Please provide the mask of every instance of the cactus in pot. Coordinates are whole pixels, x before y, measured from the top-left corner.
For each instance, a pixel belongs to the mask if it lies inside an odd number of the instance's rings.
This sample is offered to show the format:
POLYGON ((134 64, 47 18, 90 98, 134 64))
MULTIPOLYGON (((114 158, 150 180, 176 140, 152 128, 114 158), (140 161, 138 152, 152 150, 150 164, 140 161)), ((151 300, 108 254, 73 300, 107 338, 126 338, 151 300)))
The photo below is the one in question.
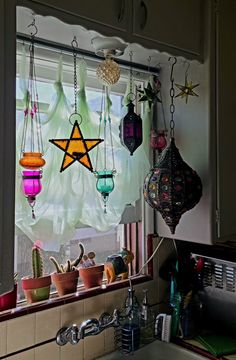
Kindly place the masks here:
POLYGON ((40 248, 36 243, 32 249, 32 266, 33 276, 34 278, 38 278, 43 276, 43 262, 41 253, 40 248))
POLYGON ((64 273, 74 271, 78 269, 76 269, 82 259, 84 255, 84 248, 82 243, 79 243, 80 251, 80 255, 74 260, 73 261, 69 259, 67 261, 65 264, 59 264, 56 259, 52 256, 51 255, 50 259, 56 268, 57 273, 64 273))
POLYGON ((28 303, 32 303, 37 301, 46 300, 50 297, 50 292, 51 278, 49 274, 44 274, 43 267, 43 261, 41 253, 42 244, 40 241, 36 241, 32 249, 32 277, 29 276, 22 278, 22 287, 24 291, 26 299, 28 303))
POLYGON ((84 253, 84 249, 83 245, 79 242, 80 254, 76 259, 72 261, 72 260, 68 259, 65 264, 59 264, 57 260, 53 257, 50 257, 50 259, 54 265, 57 271, 51 274, 52 281, 55 285, 59 296, 61 296, 72 293, 76 292, 79 274, 79 269, 78 271, 77 267, 83 257, 84 253))
POLYGON ((94 287, 101 286, 102 284, 104 265, 102 264, 96 265, 95 260, 95 252, 92 251, 87 254, 84 254, 83 257, 80 262, 79 270, 80 276, 83 282, 86 289, 94 287))

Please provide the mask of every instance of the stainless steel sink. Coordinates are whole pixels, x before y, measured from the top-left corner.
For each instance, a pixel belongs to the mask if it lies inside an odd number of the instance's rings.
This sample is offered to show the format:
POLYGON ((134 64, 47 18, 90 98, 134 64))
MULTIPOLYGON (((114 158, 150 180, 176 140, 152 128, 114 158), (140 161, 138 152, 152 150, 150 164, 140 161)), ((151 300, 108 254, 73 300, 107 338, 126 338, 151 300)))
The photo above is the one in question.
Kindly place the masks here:
MULTIPOLYGON (((172 360, 170 359, 179 360, 206 360, 207 358, 176 345, 170 343, 166 343, 157 340, 135 352, 133 356, 130 357, 130 360, 141 360, 145 359, 152 360, 172 360)), ((118 360, 127 359, 127 355, 122 355, 120 352, 116 351, 100 358, 100 360, 118 360)))

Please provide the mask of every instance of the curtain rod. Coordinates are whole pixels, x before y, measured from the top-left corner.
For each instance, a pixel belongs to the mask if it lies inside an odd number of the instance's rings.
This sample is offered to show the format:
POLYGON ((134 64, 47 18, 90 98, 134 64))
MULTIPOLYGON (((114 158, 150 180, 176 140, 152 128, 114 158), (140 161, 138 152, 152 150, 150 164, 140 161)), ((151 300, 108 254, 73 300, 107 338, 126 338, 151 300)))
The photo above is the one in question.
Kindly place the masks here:
MULTIPOLYGON (((65 53, 73 53, 74 49, 73 50, 71 46, 63 44, 40 38, 35 38, 33 43, 37 46, 45 47, 51 49, 55 49, 59 51, 61 51, 65 53)), ((135 70, 144 72, 148 73, 149 72, 154 75, 158 75, 160 71, 160 68, 151 66, 144 65, 133 62, 132 63, 128 61, 116 58, 115 61, 120 65, 129 69, 132 65, 132 69, 135 70)), ((88 50, 86 50, 78 48, 79 49, 75 49, 76 53, 84 57, 91 58, 100 62, 103 58, 88 50)), ((28 35, 17 33, 17 37, 16 35, 17 40, 21 41, 25 43, 30 43, 31 39, 32 38, 28 35)))

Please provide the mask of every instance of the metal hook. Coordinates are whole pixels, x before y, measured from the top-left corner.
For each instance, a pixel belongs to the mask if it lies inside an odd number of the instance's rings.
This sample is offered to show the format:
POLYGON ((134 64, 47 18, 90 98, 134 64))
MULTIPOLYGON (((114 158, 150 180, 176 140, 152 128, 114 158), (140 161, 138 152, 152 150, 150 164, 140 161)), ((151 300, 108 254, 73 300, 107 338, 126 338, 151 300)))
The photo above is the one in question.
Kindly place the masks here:
POLYGON ((174 60, 174 62, 172 64, 170 77, 170 81, 174 81, 173 76, 173 69, 175 65, 177 62, 177 58, 175 57, 169 57, 168 61, 172 60, 173 58, 174 60))
POLYGON ((74 49, 78 48, 78 43, 76 37, 77 36, 74 36, 72 41, 71 44, 72 48, 74 49))
POLYGON ((28 28, 33 27, 35 31, 34 33, 32 32, 31 31, 31 36, 34 37, 35 37, 38 32, 38 29, 36 25, 35 24, 35 17, 32 21, 32 23, 31 23, 26 27, 28 28))
POLYGON ((129 54, 130 58, 130 62, 132 62, 133 55, 133 51, 130 51, 129 54))

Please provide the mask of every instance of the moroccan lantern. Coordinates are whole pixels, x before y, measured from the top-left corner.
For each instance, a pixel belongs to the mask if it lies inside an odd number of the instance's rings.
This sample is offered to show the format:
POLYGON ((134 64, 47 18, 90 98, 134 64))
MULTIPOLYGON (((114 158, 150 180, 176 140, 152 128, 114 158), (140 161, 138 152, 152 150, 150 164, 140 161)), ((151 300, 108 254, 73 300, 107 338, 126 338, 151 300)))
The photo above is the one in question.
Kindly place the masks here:
POLYGON ((172 65, 170 81, 171 79, 171 87, 170 91, 171 99, 170 111, 171 115, 170 126, 170 135, 171 137, 169 145, 165 149, 159 158, 156 164, 147 175, 144 182, 143 192, 144 197, 148 204, 156 210, 160 212, 165 222, 169 227, 172 234, 175 234, 175 229, 179 222, 182 215, 187 211, 192 209, 199 201, 202 195, 202 183, 200 178, 196 172, 183 160, 175 144, 174 133, 174 128, 175 124, 173 120, 175 108, 173 103, 173 99, 175 94, 173 84, 174 84, 173 73, 173 67, 177 61, 175 57, 175 61, 172 65))
POLYGON ((178 224, 182 214, 191 209, 198 203, 202 195, 202 185, 200 177, 197 174, 182 158, 175 144, 174 138, 172 138, 168 147, 164 151, 158 162, 145 178, 143 191, 145 199, 151 207, 160 212, 163 218, 173 234, 175 233, 175 229, 178 224))
POLYGON ((35 25, 35 19, 29 26, 34 29, 34 33, 31 33, 31 41, 29 49, 30 55, 29 73, 26 105, 24 112, 24 120, 21 147, 21 156, 19 163, 25 170, 22 171, 22 190, 32 210, 32 217, 35 218, 34 209, 36 199, 36 195, 38 195, 42 189, 41 180, 42 176, 42 172, 41 168, 45 165, 45 161, 43 158, 43 144, 42 137, 40 116, 38 108, 38 99, 34 55, 34 38, 38 31, 35 25))
POLYGON ((134 105, 132 101, 129 101, 128 106, 127 104, 128 109, 128 113, 125 116, 121 121, 120 126, 120 136, 121 144, 125 147, 130 151, 130 155, 132 156, 134 152, 142 143, 142 121, 141 117, 134 112, 134 105))
POLYGON ((128 103, 127 105, 128 111, 127 113, 121 121, 120 126, 120 132, 119 136, 120 136, 121 143, 124 147, 130 151, 130 155, 132 156, 134 152, 142 143, 143 138, 142 137, 142 121, 141 117, 134 112, 134 106, 133 102, 135 99, 135 95, 133 92, 133 79, 132 58, 134 52, 130 51, 130 62, 131 66, 130 66, 129 89, 129 94, 127 95, 128 103))

